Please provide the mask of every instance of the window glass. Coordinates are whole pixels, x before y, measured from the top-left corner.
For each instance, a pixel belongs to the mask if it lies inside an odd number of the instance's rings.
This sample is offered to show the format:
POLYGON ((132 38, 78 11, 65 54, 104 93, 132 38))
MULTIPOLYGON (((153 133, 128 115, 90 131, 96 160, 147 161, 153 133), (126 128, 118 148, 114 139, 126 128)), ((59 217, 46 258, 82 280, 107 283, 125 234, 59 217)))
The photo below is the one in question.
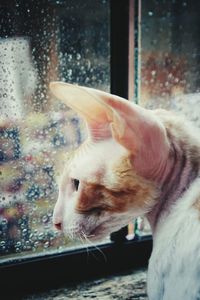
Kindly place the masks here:
MULTIPOLYGON (((135 28, 137 29, 135 33, 136 41, 135 55, 136 97, 140 105, 150 109, 161 108, 172 110, 184 115, 198 126, 200 126, 199 110, 200 104, 200 70, 199 66, 200 62, 200 42, 199 38, 200 34, 200 20, 199 16, 200 6, 200 1, 186 0, 182 1, 176 0, 138 0, 138 19, 135 28)), ((139 223, 141 227, 140 234, 150 233, 150 229, 147 222, 139 217, 139 223)))
POLYGON ((110 91, 109 0, 73 0, 61 1, 19 0, 17 1, 3 1, 0 5, 0 129, 0 254, 2 259, 12 258, 16 256, 43 252, 53 249, 61 250, 67 247, 74 246, 59 233, 54 230, 52 224, 52 213, 57 197, 57 185, 55 179, 57 173, 61 172, 66 151, 78 146, 84 138, 83 125, 74 113, 49 94, 49 82, 53 80, 61 80, 102 89, 106 91, 110 91))
POLYGON ((160 107, 175 110, 184 113, 188 118, 192 120, 199 126, 200 122, 198 106, 200 101, 199 92, 200 83, 199 82, 200 44, 199 40, 200 30, 200 21, 199 17, 200 5, 200 1, 186 0, 182 1, 176 0, 148 0, 150 1, 140 0, 141 12, 140 43, 140 78, 139 82, 140 88, 140 103, 145 106, 151 108, 160 107))

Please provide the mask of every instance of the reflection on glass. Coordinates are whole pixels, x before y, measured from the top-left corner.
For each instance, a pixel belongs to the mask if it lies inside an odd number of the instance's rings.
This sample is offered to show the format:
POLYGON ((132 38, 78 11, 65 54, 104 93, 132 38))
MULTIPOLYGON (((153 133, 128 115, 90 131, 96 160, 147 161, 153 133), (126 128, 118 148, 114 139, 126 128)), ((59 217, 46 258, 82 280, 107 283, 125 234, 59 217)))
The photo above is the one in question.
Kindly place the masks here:
POLYGON ((186 1, 171 0, 167 1, 163 0, 148 0, 150 1, 141 0, 141 47, 140 62, 141 66, 140 97, 140 103, 148 107, 161 107, 179 111, 187 115, 188 118, 194 121, 200 126, 200 122, 198 106, 200 103, 199 86, 200 87, 199 81, 200 45, 199 41, 200 29, 200 21, 199 17, 200 5, 199 1, 194 1, 184 0, 186 1))
POLYGON ((60 80, 94 87, 109 91, 110 82, 109 73, 109 0, 91 0, 83 1, 79 0, 61 1, 35 1, 18 1, 15 5, 7 3, 0 4, 0 107, 1 114, 0 119, 0 254, 2 258, 13 257, 13 253, 22 255, 67 246, 72 245, 52 228, 52 212, 57 196, 57 189, 56 178, 62 171, 66 152, 75 147, 84 139, 83 128, 82 124, 74 113, 54 98, 49 92, 49 82, 53 80, 60 80))

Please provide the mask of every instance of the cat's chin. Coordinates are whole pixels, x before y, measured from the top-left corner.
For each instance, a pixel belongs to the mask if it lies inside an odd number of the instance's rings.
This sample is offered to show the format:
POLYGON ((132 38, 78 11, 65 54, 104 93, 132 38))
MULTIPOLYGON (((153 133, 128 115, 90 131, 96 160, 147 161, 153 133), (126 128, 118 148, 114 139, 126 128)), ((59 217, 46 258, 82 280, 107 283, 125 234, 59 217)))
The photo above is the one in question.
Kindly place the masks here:
POLYGON ((110 232, 95 232, 89 235, 83 233, 79 235, 69 236, 69 235, 64 233, 64 236, 69 240, 72 242, 81 242, 81 244, 87 244, 91 242, 98 243, 98 242, 102 242, 109 239, 110 232))
POLYGON ((63 232, 66 237, 72 241, 77 241, 75 242, 81 241, 81 243, 85 242, 86 244, 89 242, 101 242, 109 239, 110 234, 114 231, 115 231, 114 228, 109 230, 104 228, 102 225, 100 225, 95 228, 89 233, 84 232, 78 233, 78 232, 71 235, 70 235, 67 233, 63 232))
POLYGON ((110 234, 113 232, 115 232, 122 228, 123 227, 118 224, 119 225, 112 225, 111 223, 109 227, 105 227, 105 224, 100 224, 100 225, 93 229, 90 233, 90 235, 88 235, 88 239, 93 242, 101 242, 105 240, 109 239, 110 234))
POLYGON ((109 231, 111 230, 107 230, 100 225, 95 228, 95 229, 91 231, 90 235, 88 237, 89 240, 98 242, 98 241, 100 242, 108 238, 111 232, 109 231))

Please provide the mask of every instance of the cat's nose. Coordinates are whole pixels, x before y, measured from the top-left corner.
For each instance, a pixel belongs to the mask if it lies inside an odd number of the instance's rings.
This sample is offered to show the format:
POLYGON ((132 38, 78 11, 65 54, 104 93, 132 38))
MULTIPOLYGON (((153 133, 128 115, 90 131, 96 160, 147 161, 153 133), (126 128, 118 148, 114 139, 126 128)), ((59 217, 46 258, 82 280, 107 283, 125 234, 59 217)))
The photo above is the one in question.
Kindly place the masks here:
POLYGON ((60 223, 54 223, 54 225, 57 230, 61 230, 62 228, 62 224, 60 223))
POLYGON ((62 221, 63 207, 62 203, 63 203, 61 198, 58 198, 58 199, 54 208, 53 213, 53 223, 54 227, 58 230, 62 230, 62 221))

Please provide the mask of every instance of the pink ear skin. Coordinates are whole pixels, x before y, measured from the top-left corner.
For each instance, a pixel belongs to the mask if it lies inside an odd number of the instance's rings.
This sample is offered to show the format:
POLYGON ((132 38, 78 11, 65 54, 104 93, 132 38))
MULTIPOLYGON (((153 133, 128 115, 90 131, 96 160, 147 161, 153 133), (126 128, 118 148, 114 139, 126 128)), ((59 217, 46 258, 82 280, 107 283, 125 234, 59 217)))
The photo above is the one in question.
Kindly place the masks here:
POLYGON ((162 172, 166 171, 166 166, 170 148, 169 143, 164 126, 153 111, 145 109, 135 104, 116 96, 112 95, 103 100, 108 105, 112 108, 115 112, 111 127, 113 137, 133 155, 133 159, 134 169, 141 175, 147 178, 155 179, 159 180, 162 176, 162 172), (123 127, 123 131, 119 129, 123 127))
POLYGON ((163 125, 154 112, 143 108, 124 99, 101 91, 89 88, 77 86, 60 82, 53 82, 50 87, 53 94, 82 116, 86 121, 88 128, 90 138, 94 141, 104 140, 112 137, 120 144, 128 150, 133 158, 133 165, 136 172, 140 175, 146 178, 157 179, 162 176, 162 173, 165 169, 170 146, 166 135, 166 131, 163 125))

